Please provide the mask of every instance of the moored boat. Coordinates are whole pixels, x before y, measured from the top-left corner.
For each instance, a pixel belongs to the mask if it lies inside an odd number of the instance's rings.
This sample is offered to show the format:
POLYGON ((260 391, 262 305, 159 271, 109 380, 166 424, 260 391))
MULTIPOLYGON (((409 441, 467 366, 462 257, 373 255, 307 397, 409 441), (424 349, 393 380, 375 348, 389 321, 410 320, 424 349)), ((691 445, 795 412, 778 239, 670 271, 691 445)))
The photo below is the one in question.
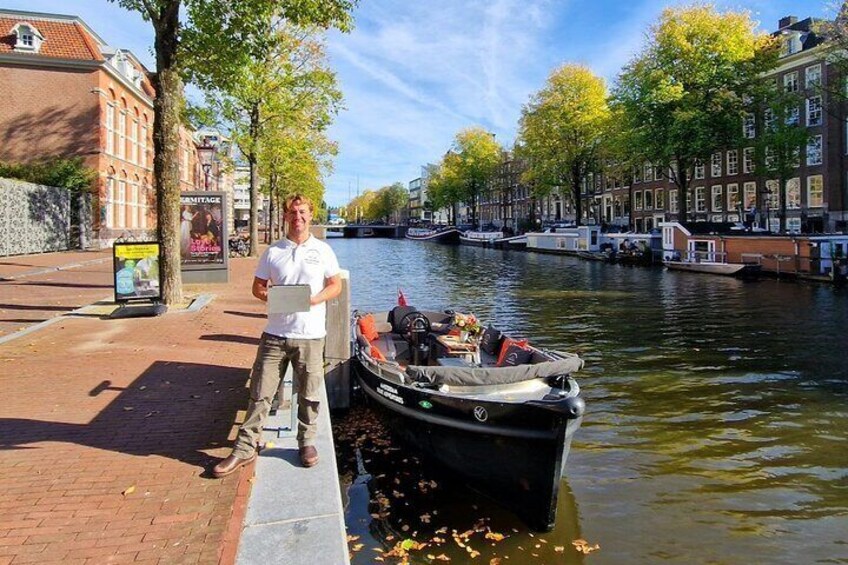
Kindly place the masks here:
POLYGON ((571 375, 584 365, 577 355, 540 349, 504 336, 490 326, 477 341, 468 342, 451 334, 455 317, 452 313, 424 312, 402 305, 390 312, 367 315, 356 313, 354 349, 357 362, 357 381, 367 397, 377 403, 393 421, 393 429, 408 444, 516 514, 533 528, 544 531, 554 528, 558 492, 573 434, 579 428, 585 407, 578 384, 571 375))
POLYGON ((454 244, 458 243, 462 232, 452 226, 447 228, 435 229, 409 228, 405 234, 405 238, 410 240, 434 242, 439 243, 454 244))
POLYGON ((473 231, 470 230, 463 233, 460 237, 460 244, 482 247, 493 247, 495 241, 502 239, 504 236, 503 232, 473 231))
POLYGON ((741 277, 746 276, 757 276, 761 271, 761 265, 757 264, 739 263, 729 263, 706 261, 683 261, 667 260, 662 262, 668 269, 702 273, 741 277))

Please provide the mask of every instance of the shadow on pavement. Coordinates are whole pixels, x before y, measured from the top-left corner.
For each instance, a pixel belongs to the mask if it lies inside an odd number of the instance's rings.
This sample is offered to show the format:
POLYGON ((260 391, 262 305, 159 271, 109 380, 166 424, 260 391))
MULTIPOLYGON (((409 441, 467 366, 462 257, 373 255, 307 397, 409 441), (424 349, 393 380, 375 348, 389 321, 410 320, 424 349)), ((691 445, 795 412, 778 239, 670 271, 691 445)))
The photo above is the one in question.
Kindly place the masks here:
POLYGON ((17 418, 0 418, 0 450, 32 449, 31 444, 42 442, 65 442, 132 455, 159 455, 206 468, 214 460, 202 451, 229 445, 228 437, 237 411, 247 407, 248 391, 245 386, 250 369, 189 363, 155 362, 128 387, 116 387, 107 379, 89 391, 88 397, 96 397, 104 393, 117 392, 117 397, 87 424, 78 424, 17 418))
POLYGON ((0 309, 7 310, 43 311, 57 311, 66 312, 75 309, 75 306, 58 306, 36 305, 8 304, 0 304, 0 309))
POLYGON ((228 314, 233 315, 245 317, 259 319, 264 319, 268 317, 265 313, 245 312, 226 310, 225 309, 224 314, 228 314))
POLYGON ((106 284, 97 284, 75 283, 45 282, 25 282, 20 284, 20 286, 38 286, 51 287, 74 288, 95 288, 112 289, 114 285, 106 284))
POLYGON ((207 334, 199 337, 200 340, 209 341, 216 341, 238 343, 259 346, 259 338, 232 334, 207 334))

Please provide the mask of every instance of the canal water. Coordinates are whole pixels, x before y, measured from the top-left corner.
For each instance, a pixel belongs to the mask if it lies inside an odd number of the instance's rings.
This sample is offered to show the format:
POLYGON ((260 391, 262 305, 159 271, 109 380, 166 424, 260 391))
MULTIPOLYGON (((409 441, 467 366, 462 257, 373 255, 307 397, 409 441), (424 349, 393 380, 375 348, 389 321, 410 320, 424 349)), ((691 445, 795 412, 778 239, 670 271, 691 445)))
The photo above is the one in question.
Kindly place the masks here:
POLYGON ((384 311, 396 304, 397 287, 402 288, 409 303, 423 309, 467 309, 511 334, 528 337, 536 345, 580 353, 587 365, 577 376, 588 410, 575 437, 561 488, 556 529, 543 535, 530 531, 509 514, 417 458, 392 439, 376 412, 358 407, 334 423, 347 505, 346 517, 353 563, 580 563, 848 563, 848 288, 766 279, 755 281, 584 261, 577 258, 383 239, 331 239, 343 268, 350 270, 353 308, 384 311), (599 548, 588 556, 575 549, 575 539, 599 548))

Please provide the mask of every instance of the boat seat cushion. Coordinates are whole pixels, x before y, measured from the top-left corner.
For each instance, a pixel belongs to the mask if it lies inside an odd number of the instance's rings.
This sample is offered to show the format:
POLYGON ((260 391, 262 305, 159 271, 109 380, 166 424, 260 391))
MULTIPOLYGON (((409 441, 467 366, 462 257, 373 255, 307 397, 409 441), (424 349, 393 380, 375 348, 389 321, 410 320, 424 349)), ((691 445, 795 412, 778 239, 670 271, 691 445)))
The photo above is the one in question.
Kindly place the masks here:
POLYGON ((480 348, 487 353, 491 355, 495 355, 499 352, 503 336, 502 332, 501 332, 490 325, 484 331, 480 339, 480 348))
POLYGON ((518 340, 504 336, 501 346, 500 352, 498 356, 497 366, 503 366, 503 361, 508 349, 512 345, 517 345, 520 347, 526 347, 529 343, 527 339, 518 340))
POLYGON ((379 335, 376 326, 374 318, 372 314, 368 314, 360 317, 358 320, 359 329, 362 334, 369 342, 375 340, 379 335))
POLYGON ((531 360, 533 353, 524 347, 516 344, 512 344, 506 350, 497 366, 500 367, 514 366, 526 364, 531 360))

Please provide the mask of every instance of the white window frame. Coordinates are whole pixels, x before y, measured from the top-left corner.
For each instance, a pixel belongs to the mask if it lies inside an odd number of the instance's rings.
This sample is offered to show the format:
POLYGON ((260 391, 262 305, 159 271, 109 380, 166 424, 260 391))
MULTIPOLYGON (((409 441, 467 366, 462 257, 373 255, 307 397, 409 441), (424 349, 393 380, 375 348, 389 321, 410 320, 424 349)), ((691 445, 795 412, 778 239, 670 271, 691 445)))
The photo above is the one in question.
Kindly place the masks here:
POLYGON ((807 204, 809 208, 821 208, 824 203, 824 192, 823 175, 812 175, 807 177, 807 204))
POLYGON ((644 210, 648 211, 649 210, 653 210, 654 208, 653 195, 653 191, 649 190, 644 190, 644 210))
POLYGON ((665 205, 664 198, 664 189, 656 189, 654 196, 654 205, 656 210, 663 210, 665 205))
POLYGON ((727 153, 727 175, 738 175, 738 150, 728 150, 727 153))
POLYGON ((117 157, 124 159, 126 155, 126 137, 127 117, 127 113, 125 109, 121 108, 118 115, 118 136, 117 157))
POLYGON ((723 185, 711 185, 711 210, 715 212, 720 212, 724 210, 723 203, 723 185))
POLYGON ((695 210, 696 213, 704 213, 708 210, 706 208, 705 191, 705 187, 701 186, 700 187, 696 187, 694 192, 695 210))
POLYGON ((755 115, 752 113, 746 113, 744 117, 743 126, 743 136, 747 139, 754 139, 756 136, 756 124, 755 115))
POLYGON ((754 147, 747 147, 743 149, 743 173, 753 173, 755 168, 754 161, 754 147))
POLYGON ((821 96, 817 95, 818 96, 812 96, 806 99, 807 125, 809 127, 822 125, 823 121, 822 103, 821 96))
POLYGON ((148 148, 147 139, 149 132, 147 125, 143 124, 141 128, 140 149, 140 164, 142 168, 147 168, 147 150, 148 148))
POLYGON ((116 187, 115 178, 112 176, 107 176, 106 183, 106 194, 104 203, 104 207, 106 212, 105 221, 106 227, 111 228, 115 227, 114 223, 115 219, 114 211, 115 199, 116 194, 115 193, 116 187))
POLYGON ((106 141, 105 152, 109 155, 114 155, 115 149, 114 145, 115 127, 115 112, 116 108, 115 104, 111 102, 107 102, 105 119, 106 125, 106 141))
POLYGON ((699 160, 695 165, 694 169, 695 179, 698 180, 703 180, 705 177, 705 164, 699 160))
POLYGON ((133 163, 138 163, 138 135, 139 123, 137 117, 133 116, 133 118, 130 123, 129 141, 130 143, 130 161, 133 163))
POLYGON ((730 212, 737 211, 739 207, 739 185, 736 183, 731 183, 726 186, 727 202, 727 211, 730 212))
POLYGON ((722 177, 722 156, 720 152, 717 152, 712 154, 711 161, 711 178, 722 177))
POLYGON ((748 181, 743 184, 743 198, 742 202, 744 210, 751 210, 757 207, 757 185, 756 181, 748 181))
POLYGON ((116 217, 115 228, 126 228, 126 179, 120 178, 118 182, 117 194, 115 199, 116 217))
POLYGON ((815 135, 809 139, 806 151, 806 162, 807 166, 821 165, 823 162, 823 135, 815 135))
POLYGON ((798 81, 798 71, 794 71, 783 75, 784 92, 798 92, 799 88, 798 81))
POLYGON ((634 211, 643 211, 643 196, 642 191, 634 191, 634 211))
POLYGON ((805 70, 805 87, 808 89, 815 87, 821 86, 821 77, 822 69, 821 64, 817 64, 807 67, 805 70))
POLYGON ((779 210, 781 201, 780 186, 779 181, 772 179, 765 182, 766 191, 766 197, 767 205, 770 210, 779 210))
POLYGON ((795 210, 801 208, 801 189, 800 178, 796 177, 787 180, 786 185, 786 206, 787 210, 795 210))
POLYGON ((796 216, 794 217, 786 217, 786 231, 789 233, 793 233, 797 234, 801 232, 801 218, 796 216))
POLYGON ((669 191, 669 213, 675 214, 679 213, 679 208, 678 189, 674 189, 669 191))
POLYGON ((645 182, 649 182, 654 180, 654 174, 653 167, 651 163, 644 163, 644 172, 643 177, 645 182))

